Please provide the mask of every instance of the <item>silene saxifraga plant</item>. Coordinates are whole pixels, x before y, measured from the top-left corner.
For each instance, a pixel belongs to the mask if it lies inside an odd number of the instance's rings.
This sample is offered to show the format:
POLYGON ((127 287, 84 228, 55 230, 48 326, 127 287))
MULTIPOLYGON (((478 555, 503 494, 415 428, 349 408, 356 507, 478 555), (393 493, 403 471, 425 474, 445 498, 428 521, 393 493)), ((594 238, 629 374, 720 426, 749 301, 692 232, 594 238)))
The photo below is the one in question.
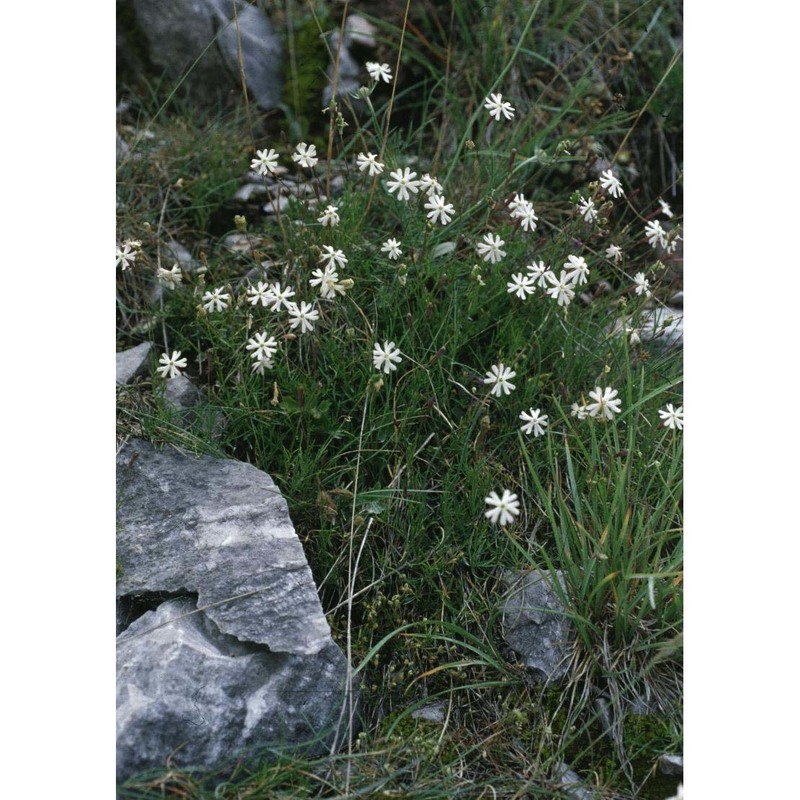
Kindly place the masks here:
MULTIPOLYGON (((496 598, 479 590, 507 570, 558 569, 565 575, 564 604, 575 623, 570 680, 586 689, 586 711, 569 699, 564 706, 579 739, 582 712, 593 735, 593 700, 661 698, 665 662, 654 658, 673 638, 681 594, 679 458, 682 451, 683 410, 677 357, 653 343, 652 311, 666 306, 674 292, 681 208, 671 187, 642 187, 635 147, 620 148, 626 117, 610 108, 581 131, 577 112, 558 116, 557 103, 536 103, 519 72, 469 73, 479 93, 416 129, 403 72, 410 54, 387 54, 388 33, 378 61, 357 65, 365 89, 348 109, 337 96, 323 118, 329 130, 299 123, 241 147, 236 173, 260 192, 217 242, 206 229, 179 264, 156 234, 162 206, 147 213, 147 224, 121 226, 116 257, 118 284, 141 281, 152 307, 128 324, 130 344, 147 337, 155 342, 148 385, 173 390, 188 379, 202 386, 207 404, 225 418, 205 443, 269 471, 286 496, 331 617, 331 627, 363 682, 365 701, 397 713, 402 701, 450 692, 458 708, 458 687, 491 684, 500 708, 515 674, 498 655, 485 621, 496 613, 496 598)), ((205 204, 204 168, 197 168, 193 196, 176 198, 179 175, 172 181, 162 227, 169 232, 172 209, 205 204)), ((185 434, 151 417, 147 429, 180 445, 201 440, 198 424, 185 434)), ((444 99, 461 80, 454 64, 447 80, 437 85, 444 99)), ((491 719, 500 742, 507 721, 491 719)), ((516 731, 532 743, 539 728, 516 731)), ((488 743, 486 764, 499 759, 488 743)))

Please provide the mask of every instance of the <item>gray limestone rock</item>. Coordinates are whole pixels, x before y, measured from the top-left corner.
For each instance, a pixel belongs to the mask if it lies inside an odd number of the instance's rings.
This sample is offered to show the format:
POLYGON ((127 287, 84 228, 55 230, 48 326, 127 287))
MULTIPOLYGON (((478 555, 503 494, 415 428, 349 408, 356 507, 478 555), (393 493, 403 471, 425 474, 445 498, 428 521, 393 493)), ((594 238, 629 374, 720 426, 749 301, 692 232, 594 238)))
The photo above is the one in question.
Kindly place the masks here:
POLYGON ((598 800, 598 794, 584 786, 579 776, 564 762, 559 762, 556 768, 555 780, 563 790, 564 794, 573 800, 598 800))
MULTIPOLYGON (((239 29, 237 33, 231 0, 171 0, 167 3, 156 0, 132 0, 137 22, 148 44, 148 58, 155 67, 162 70, 167 80, 174 83, 183 82, 197 101, 216 102, 230 91, 240 91, 239 68, 239 45, 247 85, 256 102, 265 110, 279 105, 282 86, 281 43, 268 18, 260 8, 236 0, 236 13, 239 29)), ((118 47, 126 48, 124 40, 118 47)))
POLYGON ((665 349, 681 349, 683 345, 683 310, 679 308, 666 306, 656 306, 645 309, 642 314, 638 328, 633 329, 630 322, 620 319, 616 320, 609 332, 613 335, 626 335, 631 336, 635 330, 636 337, 630 340, 632 345, 642 343, 649 346, 653 346, 665 349))
POLYGON ((287 503, 268 474, 247 463, 207 456, 194 457, 169 446, 160 451, 144 441, 134 440, 121 449, 117 458, 118 519, 117 555, 124 573, 117 586, 117 596, 157 592, 197 593, 201 607, 223 632, 249 642, 265 644, 273 651, 314 655, 330 643, 330 633, 301 544, 289 519, 287 503))
POLYGON ((190 379, 183 375, 179 375, 174 378, 167 380, 164 387, 164 400, 176 410, 185 411, 189 410, 203 400, 203 393, 192 383, 190 379))
POLYGON ((150 342, 144 342, 132 348, 116 354, 116 383, 124 385, 130 384, 135 378, 147 373, 148 369, 148 358, 152 345, 150 342))
POLYGON ((223 17, 230 15, 232 6, 231 2, 222 2, 223 15, 218 16, 219 31, 218 45, 224 59, 233 73, 238 75, 240 67, 239 58, 241 52, 241 64, 249 92, 262 109, 271 109, 279 106, 281 99, 282 83, 281 40, 274 32, 270 21, 261 9, 253 5, 237 4, 237 25, 222 21, 223 17))
POLYGON ((173 751, 172 763, 184 769, 207 768, 222 760, 276 746, 296 746, 313 739, 317 748, 331 748, 346 698, 347 664, 331 636, 302 547, 290 520, 287 505, 270 476, 250 465, 228 459, 188 455, 170 446, 161 450, 135 439, 120 448, 117 460, 118 515, 117 558, 122 572, 117 584, 118 612, 118 779, 123 780, 145 767, 162 768, 173 751))
POLYGON ((644 316, 642 323, 640 336, 642 341, 668 348, 681 348, 683 344, 683 309, 659 306, 651 309, 644 316))
POLYGON ((676 776, 683 776, 683 756, 667 754, 663 754, 659 760, 659 765, 661 773, 665 775, 676 776))
POLYGON ((305 744, 312 753, 326 749, 337 728, 345 694, 345 658, 332 641, 313 656, 271 652, 265 646, 243 643, 233 636, 223 634, 192 599, 171 599, 135 620, 117 639, 117 776, 120 781, 148 768, 166 768, 167 762, 186 771, 212 766, 223 771, 238 758, 270 758, 270 752, 305 744))
MULTIPOLYGON (((566 676, 573 626, 553 586, 551 574, 546 571, 533 570, 518 572, 505 572, 502 577, 507 591, 502 609, 504 637, 508 643, 522 658, 525 664, 545 681, 559 681, 566 676)), ((555 575, 563 590, 564 584, 560 570, 555 575)))

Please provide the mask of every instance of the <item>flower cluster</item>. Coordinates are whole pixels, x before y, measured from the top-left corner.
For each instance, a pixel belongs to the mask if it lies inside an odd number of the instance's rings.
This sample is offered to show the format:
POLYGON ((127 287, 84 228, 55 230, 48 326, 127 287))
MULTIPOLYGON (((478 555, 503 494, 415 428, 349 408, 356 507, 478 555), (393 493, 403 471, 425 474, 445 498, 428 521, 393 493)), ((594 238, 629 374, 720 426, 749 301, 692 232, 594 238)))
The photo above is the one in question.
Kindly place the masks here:
POLYGON ((610 169, 601 173, 600 180, 601 187, 613 197, 618 198, 624 195, 621 183, 610 169))
POLYGON ((402 201, 407 201, 410 197, 409 191, 415 194, 419 192, 420 183, 416 178, 417 173, 410 170, 411 169, 407 167, 390 173, 391 181, 387 181, 387 190, 391 193, 397 192, 398 199, 402 201))
POLYGON ((381 247, 382 252, 387 253, 389 259, 396 260, 402 255, 401 246, 401 242, 393 238, 389 238, 381 247))
POLYGON ((683 407, 679 406, 676 410, 671 403, 666 405, 665 409, 658 412, 663 422, 663 426, 674 430, 683 430, 684 419, 683 416, 683 407))
POLYGON ((383 163, 379 162, 374 154, 370 153, 366 154, 360 152, 357 157, 357 163, 359 171, 362 172, 368 171, 369 176, 373 176, 381 174, 386 166, 383 163))
POLYGON ((528 435, 533 433, 534 437, 544 436, 545 429, 548 424, 548 416, 541 413, 540 409, 530 408, 528 412, 523 412, 519 415, 519 419, 523 420, 525 424, 521 426, 520 430, 528 435))
POLYGON ((158 267, 156 274, 159 283, 169 289, 175 289, 182 283, 182 273, 176 261, 170 270, 160 267, 158 267))
POLYGON ((529 232, 535 231, 537 226, 538 218, 531 202, 525 199, 523 194, 517 193, 514 197, 508 204, 511 218, 520 220, 520 227, 529 232))
POLYGON ((187 359, 181 356, 181 351, 173 351, 171 357, 167 352, 161 355, 159 361, 160 365, 157 370, 163 378, 175 378, 181 376, 181 370, 186 368, 187 364, 187 359))
POLYGON ((367 62, 366 67, 371 79, 376 82, 382 80, 387 83, 390 83, 392 79, 391 69, 389 65, 385 63, 380 64, 376 62, 367 62))
MULTIPOLYGON (((309 277, 304 271, 304 259, 297 258, 284 274, 299 275, 319 294, 312 303, 299 298, 293 286, 259 280, 247 286, 239 302, 253 306, 247 322, 248 334, 260 308, 276 313, 285 310, 289 318, 280 324, 287 342, 298 338, 286 332, 286 327, 300 335, 313 332, 323 310, 332 307, 320 301, 334 301, 352 287, 353 280, 339 278, 349 261, 344 252, 332 245, 319 245, 318 264, 309 277)), ((589 283, 590 268, 585 257, 571 253, 556 271, 539 259, 514 272, 506 283, 507 292, 524 302, 539 288, 565 310, 574 299, 578 288, 589 283)), ((428 172, 419 177, 409 166, 390 171, 384 188, 400 202, 408 202, 415 194, 427 217, 426 238, 437 224, 448 225, 456 214, 453 204, 446 201, 441 183, 428 172)), ((571 404, 571 415, 579 420, 590 418, 609 423, 622 413, 622 401, 616 388, 596 386, 583 401, 571 404)), ((519 496, 504 488, 501 495, 493 490, 485 499, 487 520, 502 527, 511 524, 520 513, 519 496)), ((252 371, 261 374, 272 367, 279 345, 275 336, 262 329, 247 340, 245 348, 252 360, 252 371)), ((521 230, 534 233, 540 221, 531 202, 517 192, 507 204, 512 223, 502 235, 512 239, 521 230)), ((502 362, 493 365, 482 380, 488 391, 481 402, 488 403, 490 397, 505 398, 516 389, 517 372, 502 362)), ((394 340, 374 341, 371 353, 373 368, 386 376, 396 371, 408 354, 403 354, 394 340)), ((546 435, 552 422, 542 409, 531 406, 519 413, 519 432, 535 440, 546 435)), ((498 233, 488 232, 474 245, 480 260, 496 265, 507 257, 506 242, 498 233)), ((599 218, 596 202, 606 209, 611 206, 593 183, 591 196, 573 195, 577 212, 583 221, 592 224, 599 218)), ((209 314, 224 312, 231 306, 233 289, 228 285, 207 289, 202 295, 202 308, 209 314)), ((648 222, 643 233, 651 247, 674 248, 680 237, 665 230, 657 219, 648 222)), ((250 161, 250 169, 261 176, 277 175, 279 152, 264 148, 250 161)), ((188 363, 178 350, 161 354, 158 372, 163 378, 177 378, 188 363)), ((493 120, 513 119, 516 109, 497 92, 484 99, 484 106, 493 120)), ((386 167, 374 153, 359 152, 355 162, 360 173, 371 178, 382 175, 386 167)), ((311 170, 320 162, 314 145, 300 142, 290 157, 300 167, 311 170)), ((317 219, 329 241, 339 233, 331 230, 340 224, 340 208, 328 203, 317 219)), ((670 404, 658 412, 663 426, 672 430, 683 430, 683 407, 670 404)), ((604 194, 617 199, 625 195, 619 178, 609 169, 602 172, 598 182, 604 194)), ((117 266, 124 271, 135 264, 137 242, 128 241, 117 246, 117 266)), ((170 269, 157 269, 156 280, 170 289, 178 288, 184 278, 177 263, 170 269)), ((374 82, 392 82, 390 65, 367 61, 366 68, 374 82)), ((401 239, 389 238, 379 247, 389 260, 396 261, 403 255, 401 239)), ((650 284, 644 272, 634 275, 635 294, 650 297, 650 284)), ((622 248, 611 243, 605 251, 606 259, 618 265, 623 259, 622 248)), ((469 277, 485 286, 477 264, 469 277)), ((673 217, 670 207, 659 199, 664 216, 673 217)), ((410 244, 412 269, 417 265, 417 251, 410 244)), ((381 375, 373 378, 372 385, 384 384, 381 375)), ((397 271, 405 279, 406 264, 397 271)), ((302 282, 296 285, 302 294, 305 290, 302 282)))
POLYGON ((272 359, 277 350, 277 343, 274 336, 267 337, 266 332, 259 332, 249 339, 245 349, 252 351, 250 355, 254 362, 252 366, 252 371, 262 374, 265 369, 273 367, 272 359))
POLYGON ((595 222, 598 216, 598 212, 592 199, 585 199, 581 196, 579 196, 579 201, 576 206, 578 212, 585 222, 591 223, 595 222))
POLYGON ((256 151, 256 158, 251 161, 250 169, 260 175, 276 174, 279 155, 274 149, 270 148, 268 151, 265 149, 256 151))
POLYGON ((490 233, 483 236, 484 241, 477 244, 476 247, 479 255, 486 261, 493 263, 499 263, 506 255, 506 251, 501 249, 506 243, 498 237, 490 233))
POLYGON ((219 312, 224 311, 228 307, 230 300, 230 293, 224 293, 222 288, 218 288, 211 291, 206 291, 202 298, 203 308, 209 312, 219 312))
POLYGON ((384 373, 388 373, 397 369, 396 364, 401 362, 400 350, 396 346, 394 341, 384 341, 382 347, 379 343, 375 343, 372 354, 374 367, 379 370, 383 370, 384 373))
POLYGON ((485 512, 485 517, 495 524, 498 524, 503 527, 512 522, 519 514, 519 503, 517 495, 504 489, 501 497, 494 491, 490 492, 489 496, 485 498, 485 503, 492 507, 485 512))
POLYGON ((487 377, 483 379, 483 383, 491 386, 490 394, 495 395, 499 397, 504 394, 507 395, 516 388, 515 384, 511 383, 510 379, 516 376, 516 372, 500 363, 491 367, 490 371, 486 373, 487 377))
POLYGON ((312 168, 317 164, 319 160, 316 155, 316 148, 314 144, 308 145, 303 141, 296 146, 296 151, 292 155, 292 160, 305 168, 312 168))
POLYGON ((484 106, 489 112, 490 116, 499 121, 502 114, 508 121, 514 117, 515 108, 507 101, 503 101, 502 94, 492 94, 485 99, 484 106))
POLYGON ((454 212, 454 208, 452 204, 446 203, 443 196, 436 194, 430 194, 428 202, 425 203, 425 208, 430 210, 427 216, 434 223, 438 221, 443 225, 447 224, 451 219, 454 212))
POLYGON ((139 250, 141 247, 141 241, 129 239, 116 246, 116 267, 124 271, 133 267, 139 250))
POLYGON ((337 207, 333 205, 328 205, 325 209, 323 213, 317 220, 325 227, 333 227, 339 224, 340 220, 337 207))
POLYGON ((613 420, 615 414, 621 413, 621 401, 618 397, 618 390, 607 387, 603 388, 598 386, 594 390, 589 392, 589 396, 593 402, 589 403, 573 403, 571 407, 571 415, 579 420, 584 420, 587 416, 605 421, 613 420))

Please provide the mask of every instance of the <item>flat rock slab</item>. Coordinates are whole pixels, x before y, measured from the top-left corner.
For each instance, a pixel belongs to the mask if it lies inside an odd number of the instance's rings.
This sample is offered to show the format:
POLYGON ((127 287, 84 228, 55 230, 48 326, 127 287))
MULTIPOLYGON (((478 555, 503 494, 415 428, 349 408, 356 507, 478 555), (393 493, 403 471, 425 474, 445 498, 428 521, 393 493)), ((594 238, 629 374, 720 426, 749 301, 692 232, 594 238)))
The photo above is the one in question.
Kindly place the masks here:
POLYGON ((118 521, 117 557, 123 571, 117 586, 117 597, 150 593, 197 594, 198 604, 221 631, 243 641, 268 645, 270 651, 313 655, 329 645, 332 640, 305 555, 289 517, 287 504, 269 475, 251 465, 229 459, 188 455, 170 446, 159 451, 146 442, 135 440, 121 448, 117 460, 118 521))
POLYGON ((118 515, 117 556, 122 573, 117 583, 118 615, 117 658, 117 777, 120 783, 146 769, 165 770, 169 764, 184 770, 224 769, 237 758, 273 758, 276 751, 326 752, 341 742, 348 725, 348 663, 338 646, 333 642, 302 547, 289 518, 287 504, 269 476, 251 465, 228 459, 189 455, 169 446, 161 450, 136 439, 120 449, 117 460, 118 515))

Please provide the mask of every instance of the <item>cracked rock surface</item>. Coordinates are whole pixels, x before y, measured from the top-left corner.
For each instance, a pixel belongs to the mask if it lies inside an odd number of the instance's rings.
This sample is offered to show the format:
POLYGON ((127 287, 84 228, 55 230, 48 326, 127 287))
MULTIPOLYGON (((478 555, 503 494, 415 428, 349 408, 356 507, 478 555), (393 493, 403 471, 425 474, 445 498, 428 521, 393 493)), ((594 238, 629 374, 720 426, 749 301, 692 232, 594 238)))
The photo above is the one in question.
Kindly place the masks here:
POLYGON ((258 756, 270 749, 311 744, 312 749, 327 749, 342 737, 340 714, 346 703, 347 667, 345 658, 331 636, 302 547, 289 518, 287 504, 270 477, 253 466, 235 460, 189 455, 169 446, 161 450, 136 439, 122 447, 117 458, 118 523, 117 556, 122 572, 117 584, 118 614, 117 659, 117 775, 120 782, 146 768, 165 768, 167 763, 185 769, 209 768, 244 755, 258 756))

